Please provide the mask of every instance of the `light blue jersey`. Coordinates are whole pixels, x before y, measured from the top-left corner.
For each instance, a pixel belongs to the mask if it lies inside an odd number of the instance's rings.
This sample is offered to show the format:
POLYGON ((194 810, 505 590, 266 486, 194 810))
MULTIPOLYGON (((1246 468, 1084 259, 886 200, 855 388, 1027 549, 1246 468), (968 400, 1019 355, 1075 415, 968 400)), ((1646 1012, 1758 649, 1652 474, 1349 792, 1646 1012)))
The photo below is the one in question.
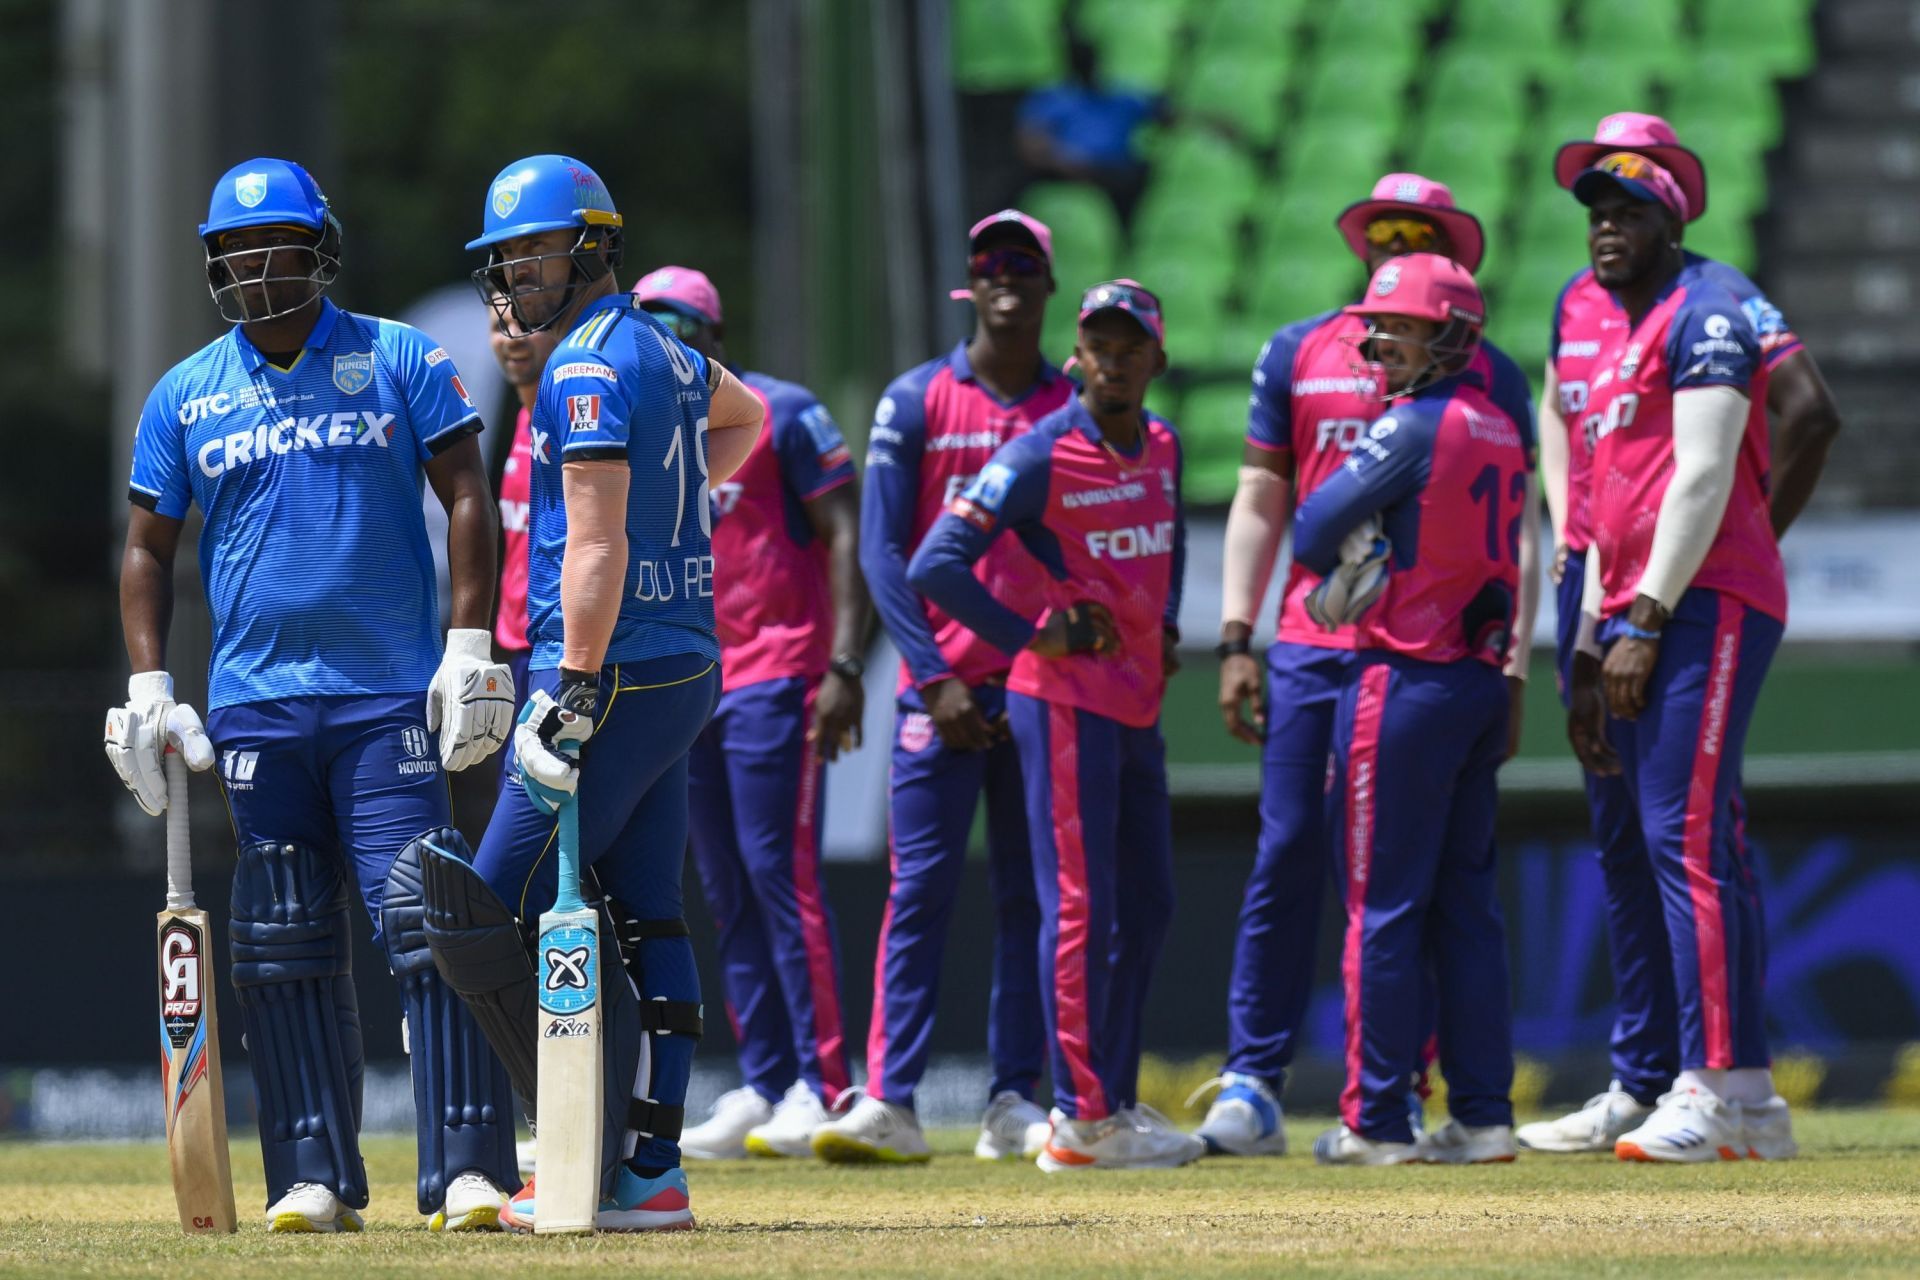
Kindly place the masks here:
POLYGON ((432 456, 480 427, 479 417, 445 351, 407 324, 351 313, 323 301, 319 318, 290 371, 274 368, 236 327, 171 370, 150 393, 137 428, 129 497, 161 515, 180 520, 195 503, 205 516, 198 556, 214 623, 209 708, 303 696, 425 692, 440 658, 435 576, 422 513, 423 465, 432 456))
POLYGON ((626 523, 628 557, 618 619, 604 662, 610 664, 693 653, 719 661, 713 613, 713 570, 706 448, 710 394, 707 361, 640 308, 632 294, 597 299, 546 363, 531 421, 532 471, 527 609, 534 671, 559 667, 562 651, 560 580, 567 528, 560 471, 564 461, 621 460, 631 471, 626 523))

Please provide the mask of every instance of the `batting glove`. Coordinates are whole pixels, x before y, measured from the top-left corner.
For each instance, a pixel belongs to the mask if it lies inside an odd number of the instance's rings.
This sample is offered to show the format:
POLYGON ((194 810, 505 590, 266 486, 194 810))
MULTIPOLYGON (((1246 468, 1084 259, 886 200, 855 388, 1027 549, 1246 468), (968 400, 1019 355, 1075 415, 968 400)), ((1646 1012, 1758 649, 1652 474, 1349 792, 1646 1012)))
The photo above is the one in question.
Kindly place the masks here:
POLYGON ((555 814, 562 802, 577 792, 580 750, 593 733, 598 690, 598 677, 563 671, 560 686, 551 695, 544 690, 534 692, 523 709, 514 734, 514 746, 524 788, 534 804, 542 813, 555 814))
POLYGON ((213 750, 198 714, 189 706, 173 702, 173 683, 167 671, 152 671, 131 675, 127 704, 108 710, 104 738, 105 751, 118 776, 147 814, 158 816, 168 807, 163 755, 169 749, 179 751, 190 768, 200 772, 213 764, 213 750))
POLYGON ((426 728, 439 731, 439 752, 442 765, 450 772, 459 771, 485 759, 504 743, 513 722, 514 684, 508 666, 492 661, 490 633, 476 629, 452 629, 448 634, 445 653, 427 693, 426 728))

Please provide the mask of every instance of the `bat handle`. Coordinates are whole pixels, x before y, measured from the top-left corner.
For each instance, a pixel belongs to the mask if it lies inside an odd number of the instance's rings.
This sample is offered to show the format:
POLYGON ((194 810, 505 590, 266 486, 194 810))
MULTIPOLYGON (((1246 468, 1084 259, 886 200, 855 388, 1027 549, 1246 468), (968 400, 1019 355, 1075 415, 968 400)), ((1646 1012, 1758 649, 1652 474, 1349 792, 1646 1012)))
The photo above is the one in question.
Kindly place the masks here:
POLYGON ((558 880, 555 910, 562 913, 575 912, 585 909, 580 894, 580 857, 577 795, 565 797, 558 808, 558 880))
POLYGON ((163 754, 167 788, 166 828, 167 834, 167 902, 169 910, 190 910, 195 906, 191 872, 190 832, 187 769, 183 756, 170 746, 163 754))

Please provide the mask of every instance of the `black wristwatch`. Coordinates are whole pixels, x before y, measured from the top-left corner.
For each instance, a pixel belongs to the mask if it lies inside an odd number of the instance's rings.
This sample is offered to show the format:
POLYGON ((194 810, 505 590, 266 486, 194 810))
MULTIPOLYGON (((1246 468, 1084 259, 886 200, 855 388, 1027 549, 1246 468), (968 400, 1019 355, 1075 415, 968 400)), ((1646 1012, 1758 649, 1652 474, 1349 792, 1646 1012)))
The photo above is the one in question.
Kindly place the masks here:
POLYGON ((1215 647, 1214 651, 1217 658, 1223 660, 1229 656, 1242 655, 1251 655, 1251 636, 1233 640, 1223 641, 1215 647))
POLYGON ((843 654, 832 657, 828 669, 835 674, 857 682, 862 679, 865 669, 864 660, 856 654, 843 654))

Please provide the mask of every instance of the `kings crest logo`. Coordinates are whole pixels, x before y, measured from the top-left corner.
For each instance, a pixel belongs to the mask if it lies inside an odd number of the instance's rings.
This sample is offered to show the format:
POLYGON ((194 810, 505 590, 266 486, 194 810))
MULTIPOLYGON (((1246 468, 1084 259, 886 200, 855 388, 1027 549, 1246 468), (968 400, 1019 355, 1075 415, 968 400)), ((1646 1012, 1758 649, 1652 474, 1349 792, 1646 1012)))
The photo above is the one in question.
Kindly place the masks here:
POLYGON ((494 186, 491 196, 491 208, 496 217, 505 218, 517 207, 522 191, 522 182, 519 176, 512 175, 500 178, 494 186))
POLYGON ((365 388, 371 380, 373 363, 371 351, 364 353, 348 353, 334 357, 332 379, 336 387, 345 395, 355 395, 365 388))
POLYGON ((250 209, 259 206, 263 201, 267 193, 267 175, 263 173, 252 172, 239 176, 235 181, 235 196, 239 204, 250 209))

